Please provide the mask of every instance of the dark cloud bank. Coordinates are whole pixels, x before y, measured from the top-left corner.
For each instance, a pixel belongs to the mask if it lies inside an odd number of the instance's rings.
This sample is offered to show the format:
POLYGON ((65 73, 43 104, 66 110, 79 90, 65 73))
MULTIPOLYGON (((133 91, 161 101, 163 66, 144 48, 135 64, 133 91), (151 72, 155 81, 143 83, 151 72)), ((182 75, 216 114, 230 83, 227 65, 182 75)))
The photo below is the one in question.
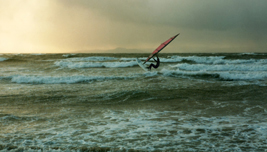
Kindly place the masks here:
POLYGON ((79 10, 90 10, 107 20, 109 25, 108 29, 112 35, 108 34, 113 44, 121 45, 120 41, 132 47, 145 42, 155 45, 175 34, 181 32, 180 39, 167 51, 206 51, 210 52, 214 51, 227 52, 261 52, 266 51, 267 29, 267 1, 263 0, 252 1, 250 0, 205 0, 201 1, 195 0, 188 1, 176 0, 168 0, 164 1, 160 0, 128 0, 124 1, 118 0, 107 1, 101 0, 66 0, 60 2, 67 7, 75 7, 79 10), (123 35, 121 36, 110 36, 113 35, 123 35), (124 41, 128 38, 128 42, 124 41), (172 50, 176 48, 178 50, 172 50))

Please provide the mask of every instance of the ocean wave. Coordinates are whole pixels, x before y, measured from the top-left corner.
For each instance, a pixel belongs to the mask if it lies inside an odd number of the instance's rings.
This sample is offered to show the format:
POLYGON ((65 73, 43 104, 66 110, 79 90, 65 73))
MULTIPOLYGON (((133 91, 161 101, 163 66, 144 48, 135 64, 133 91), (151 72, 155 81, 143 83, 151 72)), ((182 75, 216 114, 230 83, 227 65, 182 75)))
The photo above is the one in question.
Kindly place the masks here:
MULTIPOLYGON (((74 114, 69 111, 60 111, 60 114, 65 114, 69 117, 57 120, 55 116, 53 119, 43 119, 43 120, 31 118, 29 123, 22 122, 27 126, 13 127, 14 131, 3 134, 4 138, 0 138, 0 150, 6 151, 10 150, 17 151, 105 151, 195 151, 225 151, 243 151, 238 147, 243 147, 245 150, 256 151, 260 148, 264 151, 264 147, 267 136, 266 132, 267 126, 264 122, 253 121, 253 117, 231 116, 221 117, 217 116, 211 117, 195 116, 186 114, 182 111, 158 111, 153 109, 149 110, 133 110, 129 111, 123 110, 112 110, 108 109, 103 112, 95 111, 101 114, 96 115, 94 110, 77 115, 78 111, 74 114), (28 127, 34 122, 34 127, 28 127), (95 115, 88 115, 93 113, 95 115)), ((148 93, 138 92, 137 94, 146 95, 148 93)), ((245 111, 251 111, 251 108, 245 111)), ((259 105, 257 108, 261 108, 259 105)))
POLYGON ((90 57, 84 57, 70 58, 65 60, 70 61, 76 61, 74 62, 83 61, 108 61, 117 60, 117 58, 113 57, 107 57, 97 56, 94 56, 90 57))
POLYGON ((169 59, 180 61, 184 60, 193 61, 197 63, 203 63, 212 64, 217 61, 222 59, 226 57, 224 56, 202 56, 204 57, 200 56, 202 57, 198 56, 190 56, 186 57, 178 56, 171 56, 171 58, 169 59))
POLYGON ((178 56, 172 56, 169 58, 161 58, 161 62, 181 62, 185 60, 188 61, 192 61, 196 63, 203 64, 247 64, 251 63, 262 64, 267 63, 267 59, 248 59, 250 60, 242 59, 237 59, 233 60, 227 59, 223 59, 226 57, 224 56, 190 56, 186 57, 178 56))
POLYGON ((254 59, 246 60, 241 59, 231 60, 224 59, 220 59, 215 61, 211 64, 239 64, 254 63, 258 61, 254 59))
POLYGON ((64 54, 61 56, 65 57, 69 57, 77 54, 64 54))
MULTIPOLYGON (((185 60, 190 61, 192 61, 198 63, 205 63, 212 64, 216 61, 221 60, 226 57, 224 56, 202 56, 204 57, 196 56, 181 56, 173 55, 175 56, 170 56, 166 58, 160 57, 158 58, 160 58, 160 62, 170 63, 181 62, 185 60)), ((141 57, 143 58, 139 58, 139 59, 144 61, 144 60, 148 59, 145 57, 141 57)), ((150 59, 150 61, 153 61, 153 59, 150 59)), ((129 60, 131 59, 133 58, 129 58, 129 60)))
MULTIPOLYGON (((168 58, 164 58, 160 57, 160 61, 162 62, 171 63, 187 61, 191 61, 197 63, 213 64, 217 62, 218 61, 223 61, 223 58, 225 58, 225 56, 179 56, 175 55, 173 56, 169 56, 168 58)), ((146 60, 146 58, 138 58, 141 60, 146 60)), ((153 59, 152 60, 153 62, 153 59)))
MULTIPOLYGON (((174 55, 176 56, 170 56, 166 58, 160 57, 159 56, 160 62, 170 63, 181 62, 185 60, 190 61, 192 61, 198 63, 206 63, 210 64, 215 62, 216 61, 223 59, 226 56, 213 56, 209 57, 207 56, 203 57, 195 56, 190 56, 186 57, 180 56, 174 55)), ((126 61, 134 61, 137 59, 135 58, 122 58, 119 60, 126 61)), ((137 58, 140 59, 142 61, 144 61, 148 58, 146 57, 139 57, 141 58, 137 58)), ((152 59, 148 60, 151 61, 155 61, 152 59)))
POLYGON ((47 55, 44 53, 34 53, 29 55, 37 55, 35 56, 43 55, 47 55))
POLYGON ((223 73, 219 73, 220 78, 224 80, 262 80, 267 78, 267 72, 246 72, 242 73, 234 72, 235 73, 227 72, 221 72, 223 73))
POLYGON ((123 61, 136 61, 136 58, 121 58, 118 60, 123 61))
POLYGON ((241 53, 238 55, 265 55, 265 53, 257 53, 253 52, 249 52, 247 53, 241 53))
MULTIPOLYGON (((172 62, 181 62, 182 60, 183 59, 178 59, 174 58, 176 59, 168 58, 164 58, 160 57, 160 62, 167 62, 165 63, 172 62)), ((136 58, 120 58, 121 61, 136 61, 136 58)), ((148 58, 145 57, 140 57, 142 58, 138 58, 139 60, 144 61, 148 58)), ((154 60, 152 59, 148 60, 154 62, 154 60)))
POLYGON ((178 69, 189 71, 267 71, 267 66, 263 64, 262 65, 256 64, 221 64, 217 65, 211 64, 213 65, 207 64, 190 64, 184 63, 182 64, 178 64, 174 66, 171 67, 173 67, 180 68, 178 69))
MULTIPOLYGON (((56 66, 71 68, 92 68, 101 67, 112 68, 131 67, 137 65, 136 60, 136 58, 124 58, 126 57, 119 58, 113 57, 97 56, 93 56, 95 57, 81 57, 64 59, 56 62, 55 63, 56 66), (112 61, 110 62, 105 62, 107 61, 112 61)), ((223 59, 226 57, 224 56, 180 56, 174 55, 176 56, 170 56, 166 58, 161 57, 160 60, 163 63, 180 63, 186 61, 192 62, 200 64, 253 64, 265 64, 267 63, 267 59, 261 59, 257 60, 255 59, 245 60, 241 59, 233 60, 223 59)), ((144 61, 148 58, 145 57, 140 57, 139 59, 143 61, 144 61)), ((153 62, 153 58, 149 61, 153 62)))
POLYGON ((267 59, 251 59, 247 60, 243 59, 238 59, 232 60, 220 59, 222 60, 218 60, 213 63, 214 64, 265 64, 267 63, 267 59))
POLYGON ((195 76, 200 75, 198 76, 205 75, 212 75, 212 74, 216 75, 216 73, 212 73, 204 71, 183 71, 178 69, 176 70, 162 69, 161 72, 164 76, 177 76, 175 75, 179 76, 177 75, 188 76, 195 76))
POLYGON ((24 76, 18 75, 20 76, 16 76, 6 77, 7 78, 11 78, 11 82, 22 84, 65 84, 82 83, 96 81, 101 81, 117 79, 130 79, 133 77, 127 77, 109 76, 73 76, 61 77, 43 76, 24 76))
POLYGON ((147 72, 143 74, 145 77, 153 77, 158 75, 158 72, 147 72))
MULTIPOLYGON (((160 57, 160 62, 169 63, 181 62, 185 61, 189 61, 201 64, 247 64, 251 63, 262 64, 267 63, 267 59, 248 59, 250 60, 242 59, 237 59, 233 60, 229 59, 225 59, 224 60, 225 56, 181 56, 173 55, 175 56, 170 56, 166 58, 160 57)), ((137 59, 135 58, 122 58, 119 60, 124 61, 134 61, 137 59)), ((144 61, 148 58, 144 57, 138 58, 142 61, 144 61)), ((151 62, 155 61, 152 59, 150 59, 151 62)))
POLYGON ((204 78, 205 77, 209 77, 218 78, 224 80, 263 80, 267 78, 267 71, 242 71, 238 72, 238 71, 233 72, 223 71, 218 71, 214 72, 208 71, 186 71, 178 70, 180 69, 174 70, 162 69, 161 72, 165 76, 193 76, 191 77, 199 76, 204 78))
POLYGON ((2 61, 9 60, 7 58, 1 57, 0 58, 0 62, 2 61))
POLYGON ((71 69, 80 68, 94 68, 101 67, 114 68, 131 67, 137 65, 138 65, 136 61, 124 62, 70 62, 62 61, 58 61, 54 63, 57 67, 58 66, 65 68, 73 68, 71 69))

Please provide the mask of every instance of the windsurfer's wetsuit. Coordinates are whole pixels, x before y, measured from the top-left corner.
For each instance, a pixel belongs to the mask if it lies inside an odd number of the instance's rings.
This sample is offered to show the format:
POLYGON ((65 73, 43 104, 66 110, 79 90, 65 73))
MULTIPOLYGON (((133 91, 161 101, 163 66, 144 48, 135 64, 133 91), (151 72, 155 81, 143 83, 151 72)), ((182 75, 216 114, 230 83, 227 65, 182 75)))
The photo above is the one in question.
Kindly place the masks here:
POLYGON ((152 62, 149 67, 147 67, 150 71, 152 66, 154 69, 155 67, 155 69, 159 67, 160 63, 160 61, 157 55, 157 60, 156 60, 153 58, 156 63, 157 61, 157 64, 155 66, 152 62))

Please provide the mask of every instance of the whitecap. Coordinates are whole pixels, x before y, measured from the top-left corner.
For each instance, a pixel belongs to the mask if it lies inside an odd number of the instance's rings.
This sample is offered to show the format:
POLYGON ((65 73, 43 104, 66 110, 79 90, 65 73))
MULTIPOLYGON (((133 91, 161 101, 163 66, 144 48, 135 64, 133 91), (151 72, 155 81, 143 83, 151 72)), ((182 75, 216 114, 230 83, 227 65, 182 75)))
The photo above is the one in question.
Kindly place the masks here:
POLYGON ((102 56, 104 57, 100 56, 94 56, 90 57, 78 57, 74 58, 66 59, 66 61, 73 61, 77 62, 82 61, 108 61, 117 60, 117 58, 113 57, 106 57, 102 56))
POLYGON ((178 70, 180 69, 174 70, 162 69, 161 72, 162 72, 164 76, 195 76, 208 75, 220 78, 226 80, 263 80, 267 78, 267 72, 265 71, 248 71, 244 72, 240 71, 231 71, 233 72, 225 71, 203 71, 205 70, 199 71, 188 71, 178 70))
POLYGON ((220 76, 220 78, 228 80, 262 80, 267 78, 267 72, 240 72, 242 73, 236 72, 222 72, 217 74, 221 75, 220 76))
POLYGON ((73 68, 71 69, 80 68, 95 68, 99 67, 114 68, 131 67, 137 65, 137 62, 136 61, 124 62, 68 62, 62 61, 59 61, 55 62, 55 65, 58 66, 65 68, 65 67, 68 68, 73 68))
POLYGON ((175 67, 183 70, 192 71, 267 71, 267 66, 263 64, 262 65, 256 64, 221 64, 217 65, 203 64, 190 64, 184 63, 182 64, 178 64, 171 67, 175 67))
POLYGON ((38 56, 41 55, 45 55, 45 53, 34 53, 29 55, 34 55, 38 56))
POLYGON ((158 75, 158 72, 154 71, 156 72, 148 72, 144 73, 144 76, 147 77, 152 77, 158 75))
POLYGON ((0 62, 3 61, 7 60, 7 58, 1 57, 0 58, 0 62))
POLYGON ((214 62, 222 59, 226 57, 224 56, 190 56, 186 57, 178 56, 172 56, 171 59, 175 59, 179 61, 186 60, 193 61, 197 63, 203 63, 210 64, 214 63, 214 62))
POLYGON ((135 61, 137 59, 135 58, 120 58, 121 61, 135 61))
POLYGON ((133 77, 126 77, 108 76, 73 76, 61 77, 43 76, 25 76, 19 75, 17 76, 12 76, 11 78, 11 82, 17 83, 36 84, 68 84, 79 83, 95 81, 102 81, 116 79, 129 79, 133 77))
POLYGON ((64 54, 61 56, 65 57, 69 57, 77 54, 64 54))

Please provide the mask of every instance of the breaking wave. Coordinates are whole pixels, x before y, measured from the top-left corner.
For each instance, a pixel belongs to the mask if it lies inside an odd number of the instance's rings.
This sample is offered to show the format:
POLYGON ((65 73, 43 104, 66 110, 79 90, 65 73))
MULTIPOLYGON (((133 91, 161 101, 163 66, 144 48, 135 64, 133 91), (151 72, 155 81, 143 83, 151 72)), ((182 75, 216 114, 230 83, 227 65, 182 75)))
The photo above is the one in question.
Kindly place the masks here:
POLYGON ((3 61, 7 60, 7 58, 1 57, 0 58, 0 62, 3 61))
POLYGON ((233 71, 235 72, 221 71, 217 71, 213 72, 209 71, 188 71, 178 70, 180 69, 174 70, 162 69, 161 72, 166 76, 193 76, 208 77, 219 78, 225 80, 262 80, 267 78, 267 72, 263 71, 258 72, 253 71, 247 72, 239 72, 233 71))
POLYGON ((35 56, 43 55, 47 55, 44 53, 34 53, 29 55, 37 55, 35 56))
MULTIPOLYGON (((182 62, 187 61, 196 63, 201 64, 247 64, 251 63, 251 64, 255 63, 258 64, 262 64, 267 63, 267 59, 235 59, 229 60, 231 59, 225 59, 225 56, 178 56, 174 55, 176 56, 170 56, 166 58, 160 57, 160 61, 166 63, 171 63, 182 62)), ((134 61, 137 59, 135 58, 121 58, 118 60, 123 61, 134 61)), ((138 59, 144 61, 148 58, 145 57, 143 57, 138 59)), ((153 59, 149 60, 152 61, 153 61, 153 59)))
MULTIPOLYGON (((24 84, 65 84, 82 83, 86 83, 94 81, 101 81, 119 79, 130 79, 133 77, 127 77, 109 76, 71 76, 61 77, 43 76, 12 76, 8 77, 5 77, 5 79, 11 79, 11 82, 15 83, 24 84)), ((3 77, 2 78, 3 80, 3 77)))
MULTIPOLYGON (((179 63, 175 65, 170 65, 170 69, 163 68, 161 72, 166 76, 185 76, 205 78, 218 78, 224 80, 265 80, 267 77, 267 59, 238 59, 232 60, 226 59, 225 60, 223 56, 211 57, 204 57, 191 56, 187 57, 183 57, 183 60, 184 59, 196 62, 194 63, 179 63)), ((170 58, 181 58, 178 56, 173 56, 170 58)))
MULTIPOLYGON (((61 119, 56 122, 52 119, 37 117, 28 117, 26 118, 9 115, 3 115, 1 122, 11 122, 15 120, 23 120, 24 124, 31 122, 35 123, 35 128, 28 128, 26 137, 25 133, 15 132, 18 128, 14 128, 15 131, 6 135, 6 140, 0 140, 0 150, 4 150, 13 149, 17 151, 108 151, 200 151, 238 151, 247 150, 252 151, 256 150, 263 151, 267 136, 266 131, 267 127, 266 123, 260 123, 254 122, 252 118, 244 116, 208 117, 198 117, 189 114, 185 114, 181 111, 155 111, 151 112, 145 110, 133 111, 108 110, 100 115, 88 118, 88 114, 84 114, 74 119, 71 117, 61 119), (47 122, 45 124, 37 123, 39 121, 47 122)), ((62 110, 61 113, 65 114, 71 111, 67 110, 62 110)), ((244 111, 250 112, 252 108, 248 108, 244 111)))
POLYGON ((180 68, 178 69, 189 71, 267 71, 267 66, 263 64, 262 65, 250 64, 222 64, 216 65, 198 64, 189 64, 186 63, 182 64, 178 64, 172 67, 180 68))
POLYGON ((114 68, 131 67, 137 65, 137 62, 136 61, 124 62, 68 62, 62 61, 59 61, 55 62, 55 65, 60 67, 67 68, 73 68, 71 69, 80 68, 94 68, 103 67, 114 68))
POLYGON ((170 59, 166 59, 165 62, 179 62, 185 60, 192 61, 198 63, 206 63, 211 64, 219 60, 223 60, 222 59, 226 57, 224 56, 202 56, 204 57, 196 56, 190 56, 186 57, 178 56, 171 56, 170 59))
POLYGON ((229 59, 225 59, 224 60, 225 56, 190 56, 186 57, 178 56, 172 56, 169 58, 164 58, 160 60, 163 62, 181 62, 185 60, 188 61, 192 61, 196 63, 203 64, 250 64, 248 63, 254 64, 254 63, 258 64, 262 64, 267 63, 267 59, 235 59, 231 60, 229 59))
MULTIPOLYGON (((169 63, 181 62, 185 60, 190 61, 192 61, 198 63, 213 63, 218 60, 220 60, 224 58, 224 56, 215 56, 207 57, 191 56, 186 57, 180 56, 169 56, 171 57, 163 58, 165 57, 160 57, 160 61, 162 62, 169 63)), ((134 61, 137 59, 133 58, 122 58, 119 60, 126 61, 134 61)), ((148 58, 147 57, 138 58, 141 60, 144 61, 148 58)), ((153 59, 150 59, 150 61, 153 61, 153 59)))
POLYGON ((81 57, 66 59, 69 61, 76 61, 74 62, 81 61, 108 61, 117 60, 117 58, 113 57, 104 57, 98 56, 94 56, 92 57, 81 57))

